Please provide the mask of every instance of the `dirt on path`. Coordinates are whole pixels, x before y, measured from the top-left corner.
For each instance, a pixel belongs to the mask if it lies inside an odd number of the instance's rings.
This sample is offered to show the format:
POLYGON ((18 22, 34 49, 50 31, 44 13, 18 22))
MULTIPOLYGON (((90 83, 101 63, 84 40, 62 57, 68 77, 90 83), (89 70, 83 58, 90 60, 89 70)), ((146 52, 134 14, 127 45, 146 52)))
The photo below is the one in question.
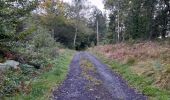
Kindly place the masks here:
POLYGON ((118 75, 109 69, 106 65, 102 63, 94 56, 86 52, 77 52, 73 58, 70 65, 70 69, 66 79, 64 81, 59 87, 59 88, 53 91, 52 98, 54 100, 147 100, 147 97, 127 85, 126 81, 125 81, 118 75))

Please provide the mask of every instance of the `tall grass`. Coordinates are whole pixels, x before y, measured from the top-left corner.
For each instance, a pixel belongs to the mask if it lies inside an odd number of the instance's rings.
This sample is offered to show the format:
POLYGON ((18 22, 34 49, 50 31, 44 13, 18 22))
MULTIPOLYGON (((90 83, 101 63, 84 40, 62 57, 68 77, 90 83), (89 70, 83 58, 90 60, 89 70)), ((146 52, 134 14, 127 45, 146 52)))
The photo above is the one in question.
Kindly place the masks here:
POLYGON ((97 55, 103 62, 104 63, 108 65, 112 70, 118 74, 120 74, 124 80, 126 80, 130 86, 135 88, 146 95, 147 97, 148 95, 149 100, 170 100, 170 91, 164 89, 160 89, 160 88, 154 86, 153 83, 154 82, 153 78, 150 77, 140 76, 132 71, 129 64, 125 64, 118 62, 117 61, 112 59, 112 60, 107 57, 104 55, 100 53, 93 50, 91 52, 97 55))

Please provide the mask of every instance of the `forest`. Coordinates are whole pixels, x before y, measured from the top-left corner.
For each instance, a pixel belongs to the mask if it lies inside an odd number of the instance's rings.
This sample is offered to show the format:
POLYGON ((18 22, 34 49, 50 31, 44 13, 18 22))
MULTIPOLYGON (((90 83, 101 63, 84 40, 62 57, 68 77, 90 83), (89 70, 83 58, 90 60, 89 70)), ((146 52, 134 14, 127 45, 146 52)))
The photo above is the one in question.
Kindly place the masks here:
POLYGON ((96 4, 100 1, 104 6, 103 10, 89 1, 91 0, 0 0, 0 100, 27 100, 71 100, 72 96, 76 100, 149 100, 170 100, 170 0, 95 0, 96 4), (88 94, 70 96, 69 94, 74 93, 76 94, 81 86, 80 92, 88 94), (69 78, 76 80, 73 73, 81 79, 70 83, 69 78), (62 90, 69 91, 65 95, 62 90), (108 85, 111 84, 115 84, 120 82, 120 85, 108 85), (87 91, 82 89, 84 87, 88 87, 87 91), (109 65, 105 67, 102 63, 109 65), (67 81, 71 86, 67 86, 67 81), (131 90, 137 91, 139 92, 132 92, 131 90), (112 71, 107 71, 107 68, 112 71), (76 88, 71 88, 75 85, 76 88))

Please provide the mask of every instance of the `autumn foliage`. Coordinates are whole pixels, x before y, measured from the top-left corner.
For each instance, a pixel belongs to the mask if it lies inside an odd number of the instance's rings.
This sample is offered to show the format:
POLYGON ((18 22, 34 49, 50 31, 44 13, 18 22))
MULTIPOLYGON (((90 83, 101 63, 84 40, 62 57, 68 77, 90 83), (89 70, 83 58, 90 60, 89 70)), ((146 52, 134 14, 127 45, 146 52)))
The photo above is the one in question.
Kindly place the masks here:
POLYGON ((148 77, 154 80, 152 84, 157 87, 158 87, 170 90, 170 44, 166 43, 150 42, 144 42, 140 43, 132 44, 125 43, 121 43, 113 45, 110 45, 98 46, 93 49, 104 55, 108 58, 112 60, 116 60, 119 62, 130 65, 130 69, 135 73, 143 76, 148 77))
POLYGON ((170 45, 161 45, 157 43, 151 42, 142 42, 144 43, 139 43, 131 45, 123 43, 112 45, 108 45, 95 47, 95 49, 100 51, 102 53, 106 55, 107 57, 118 60, 124 60, 128 58, 133 58, 137 60, 146 60, 150 58, 152 59, 152 58, 154 59, 162 57, 164 61, 165 62, 166 62, 170 61, 170 45), (168 57, 163 57, 163 56, 167 56, 168 57))

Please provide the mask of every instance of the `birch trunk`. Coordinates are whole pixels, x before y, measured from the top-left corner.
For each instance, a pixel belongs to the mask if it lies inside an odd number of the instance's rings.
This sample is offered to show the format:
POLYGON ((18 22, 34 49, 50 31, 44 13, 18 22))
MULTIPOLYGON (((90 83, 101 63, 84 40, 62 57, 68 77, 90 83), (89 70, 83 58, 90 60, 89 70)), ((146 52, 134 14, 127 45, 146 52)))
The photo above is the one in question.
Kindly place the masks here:
POLYGON ((97 37, 97 45, 99 45, 99 37, 98 24, 98 20, 97 23, 96 27, 97 26, 96 28, 97 36, 96 39, 97 37))
POLYGON ((76 30, 74 38, 74 44, 73 42, 74 47, 76 47, 76 43, 77 35, 77 30, 78 30, 76 26, 76 30))
POLYGON ((118 44, 120 41, 120 19, 119 12, 120 12, 118 7, 118 44))

